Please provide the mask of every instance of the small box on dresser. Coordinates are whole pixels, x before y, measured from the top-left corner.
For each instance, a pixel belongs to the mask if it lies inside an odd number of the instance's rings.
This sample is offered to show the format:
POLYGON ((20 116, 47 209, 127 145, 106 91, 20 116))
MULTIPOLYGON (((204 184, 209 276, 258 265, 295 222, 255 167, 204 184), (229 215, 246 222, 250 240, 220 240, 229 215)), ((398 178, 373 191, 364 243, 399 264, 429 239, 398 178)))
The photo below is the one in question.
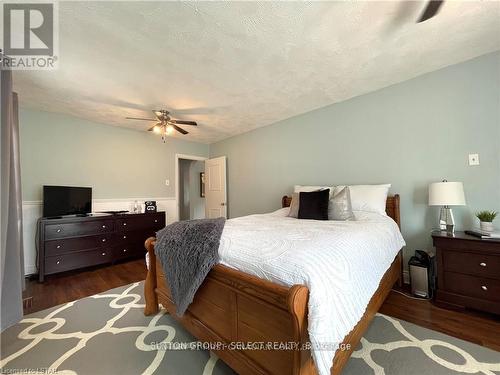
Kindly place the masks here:
POLYGON ((39 222, 37 240, 39 281, 43 282, 46 275, 106 263, 111 263, 121 259, 144 256, 146 251, 144 245, 145 241, 148 237, 155 236, 156 232, 165 226, 166 219, 165 212, 157 212, 141 214, 99 215, 80 217, 66 217, 54 219, 41 218, 39 222))
POLYGON ((481 239, 458 231, 452 236, 444 232, 432 232, 433 243, 436 248, 437 266, 437 288, 435 301, 439 304, 446 306, 455 306, 472 308, 500 315, 500 240, 490 239, 481 239))

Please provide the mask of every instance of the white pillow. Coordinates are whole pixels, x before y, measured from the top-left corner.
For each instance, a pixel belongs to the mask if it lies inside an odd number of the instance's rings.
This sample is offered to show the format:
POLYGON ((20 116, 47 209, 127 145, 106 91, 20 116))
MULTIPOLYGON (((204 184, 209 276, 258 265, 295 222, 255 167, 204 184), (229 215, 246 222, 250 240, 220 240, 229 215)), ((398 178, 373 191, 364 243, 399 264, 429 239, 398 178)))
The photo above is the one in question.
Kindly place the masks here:
POLYGON ((306 192, 311 192, 326 189, 330 189, 329 196, 330 200, 333 196, 334 186, 311 186, 299 185, 295 185, 294 190, 295 193, 306 192))
MULTIPOLYGON (((354 211, 362 211, 378 213, 382 215, 386 215, 386 201, 391 184, 382 184, 380 185, 350 185, 349 187, 352 209, 354 211)), ((336 186, 334 190, 334 194, 338 193, 345 186, 336 186)))

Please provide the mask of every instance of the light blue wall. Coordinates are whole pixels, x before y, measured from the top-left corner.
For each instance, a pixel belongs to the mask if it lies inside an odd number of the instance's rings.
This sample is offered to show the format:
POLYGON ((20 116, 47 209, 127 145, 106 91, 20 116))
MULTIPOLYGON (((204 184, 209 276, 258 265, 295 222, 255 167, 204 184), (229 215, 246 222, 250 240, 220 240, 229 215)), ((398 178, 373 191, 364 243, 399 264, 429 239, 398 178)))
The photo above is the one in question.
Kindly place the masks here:
POLYGON ((175 153, 208 156, 208 145, 170 138, 164 145, 159 136, 148 132, 131 130, 123 128, 94 123, 70 116, 33 110, 23 109, 20 113, 21 172, 22 176, 23 200, 41 200, 41 188, 43 184, 62 185, 87 186, 93 187, 93 198, 175 197, 175 153), (170 179, 170 186, 165 185, 165 179, 170 179))
POLYGON ((473 212, 482 209, 500 209, 500 53, 494 53, 450 67, 377 91, 276 123, 211 145, 210 157, 226 155, 228 166, 228 208, 231 217, 270 211, 279 208, 282 195, 290 193, 294 184, 326 185, 333 184, 359 184, 392 183, 391 192, 401 194, 402 230, 409 249, 430 248, 430 231, 436 223, 438 210, 427 206, 427 188, 429 183, 445 179, 464 182, 467 206, 454 209, 459 227, 470 228, 473 222, 473 212), (479 153, 481 165, 473 167, 467 165, 468 153, 479 153))

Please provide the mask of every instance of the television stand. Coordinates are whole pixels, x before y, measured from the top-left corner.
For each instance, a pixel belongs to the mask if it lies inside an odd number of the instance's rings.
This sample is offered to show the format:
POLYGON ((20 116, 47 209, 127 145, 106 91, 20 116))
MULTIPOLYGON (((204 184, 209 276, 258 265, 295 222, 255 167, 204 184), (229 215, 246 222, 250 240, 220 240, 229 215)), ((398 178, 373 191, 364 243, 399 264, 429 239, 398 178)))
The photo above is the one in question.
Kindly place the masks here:
POLYGON ((102 264, 111 263, 122 259, 142 257, 146 251, 144 245, 145 241, 148 237, 155 236, 156 232, 165 226, 166 218, 165 212, 157 212, 155 213, 133 214, 123 214, 117 215, 103 214, 84 216, 74 216, 54 218, 43 218, 39 220, 37 240, 39 281, 43 282, 46 275, 102 264))

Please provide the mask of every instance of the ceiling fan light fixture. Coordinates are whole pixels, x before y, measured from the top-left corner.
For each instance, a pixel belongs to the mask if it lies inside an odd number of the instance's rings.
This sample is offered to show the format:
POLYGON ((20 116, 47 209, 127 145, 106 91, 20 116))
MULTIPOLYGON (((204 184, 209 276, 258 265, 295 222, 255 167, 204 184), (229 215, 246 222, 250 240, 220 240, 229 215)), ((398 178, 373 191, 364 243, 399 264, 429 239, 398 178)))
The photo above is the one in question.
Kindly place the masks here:
POLYGON ((153 133, 161 135, 163 142, 165 142, 167 136, 173 135, 176 131, 184 135, 189 134, 189 132, 177 125, 182 125, 197 126, 197 123, 194 121, 189 121, 172 119, 169 115, 170 112, 166 110, 153 110, 153 112, 157 119, 141 118, 131 117, 127 117, 127 119, 139 120, 152 121, 156 121, 156 125, 149 128, 148 131, 152 131, 153 133))

